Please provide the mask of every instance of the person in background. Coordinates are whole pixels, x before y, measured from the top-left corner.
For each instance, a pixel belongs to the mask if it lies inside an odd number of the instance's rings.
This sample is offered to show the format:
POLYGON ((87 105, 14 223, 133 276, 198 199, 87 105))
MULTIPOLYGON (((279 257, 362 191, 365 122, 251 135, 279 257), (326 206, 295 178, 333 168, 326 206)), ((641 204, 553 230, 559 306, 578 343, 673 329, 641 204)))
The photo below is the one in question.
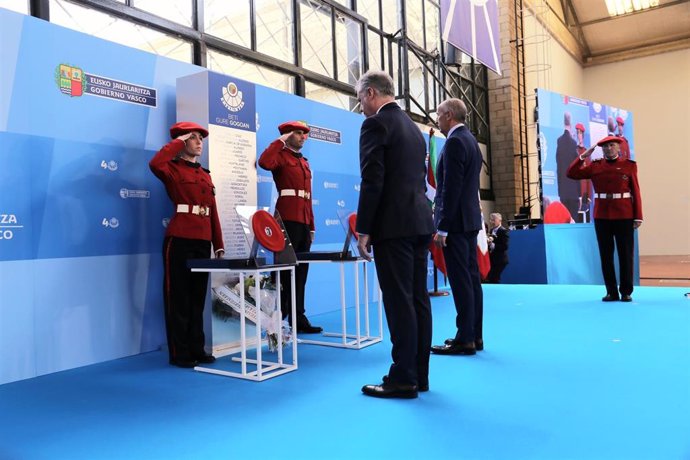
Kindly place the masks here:
MULTIPOLYGON (((307 139, 310 129, 307 124, 301 121, 290 121, 281 124, 278 128, 280 136, 265 149, 258 160, 259 166, 271 172, 279 195, 276 205, 276 209, 280 215, 295 252, 308 252, 315 237, 315 225, 312 204, 312 173, 307 159, 302 155, 301 151, 307 139)), ((311 325, 306 315, 305 304, 305 293, 309 264, 298 264, 295 269, 297 333, 321 333, 323 328, 311 325)), ((284 270, 281 274, 281 306, 283 318, 291 316, 292 308, 290 274, 284 270)))
POLYGON ((621 139, 614 136, 607 136, 596 144, 602 147, 605 158, 594 160, 587 166, 585 159, 591 155, 595 147, 591 147, 573 161, 568 170, 568 177, 575 179, 591 179, 594 187, 594 224, 599 250, 602 270, 607 292, 602 301, 632 302, 634 250, 634 232, 642 223, 642 208, 636 163, 629 159, 622 159, 619 154, 621 139), (613 257, 615 248, 617 249, 620 269, 620 287, 617 283, 613 257))
POLYGON ((374 250, 376 270, 382 294, 392 345, 392 363, 381 384, 365 385, 362 389, 364 395, 385 398, 416 398, 419 391, 429 391, 429 360, 432 332, 431 306, 427 286, 427 264, 433 225, 431 210, 426 197, 426 143, 420 130, 395 101, 393 80, 387 73, 375 70, 366 72, 357 82, 356 93, 365 117, 360 134, 360 160, 361 180, 356 227, 360 255, 371 261, 371 245, 374 250))
POLYGON ((203 151, 203 140, 209 135, 207 130, 194 122, 178 122, 170 128, 171 141, 159 150, 149 163, 151 170, 164 184, 175 211, 167 227, 163 247, 165 320, 170 364, 189 369, 200 363, 212 363, 216 359, 205 351, 205 337, 203 327, 203 313, 208 285, 208 273, 191 271, 187 266, 187 259, 210 258, 212 247, 217 258, 224 256, 223 239, 215 197, 215 189, 209 171, 201 166, 198 160, 203 151))
POLYGON ((580 187, 578 183, 568 179, 566 173, 568 166, 577 156, 577 145, 572 136, 571 115, 569 112, 564 112, 564 131, 557 141, 556 157, 557 169, 557 180, 559 200, 569 212, 572 219, 577 219, 579 208, 580 187))
POLYGON ((509 262, 508 254, 509 240, 509 230, 502 226, 502 217, 500 213, 492 213, 490 216, 491 229, 489 235, 489 245, 491 268, 486 282, 495 284, 500 283, 501 274, 509 262))

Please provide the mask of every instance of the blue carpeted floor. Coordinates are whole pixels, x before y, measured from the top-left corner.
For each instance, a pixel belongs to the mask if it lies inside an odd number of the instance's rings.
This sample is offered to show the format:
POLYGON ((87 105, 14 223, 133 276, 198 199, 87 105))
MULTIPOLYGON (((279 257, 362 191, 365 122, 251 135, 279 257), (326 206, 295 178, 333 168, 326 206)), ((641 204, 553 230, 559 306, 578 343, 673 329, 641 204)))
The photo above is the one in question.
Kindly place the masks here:
MULTIPOLYGON (((636 288, 633 304, 599 302, 603 288, 590 286, 504 286, 485 286, 485 351, 474 357, 432 356, 430 391, 413 400, 376 400, 360 394, 361 385, 378 382, 389 366, 389 341, 358 351, 308 345, 299 346, 299 371, 258 383, 169 367, 165 352, 155 352, 0 386, 0 460, 48 459, 343 459, 690 459, 690 300, 683 297, 688 288, 636 288)), ((433 302, 435 344, 453 334, 454 312, 451 298, 435 298, 433 302)), ((315 324, 338 320, 338 313, 312 318, 315 324)))

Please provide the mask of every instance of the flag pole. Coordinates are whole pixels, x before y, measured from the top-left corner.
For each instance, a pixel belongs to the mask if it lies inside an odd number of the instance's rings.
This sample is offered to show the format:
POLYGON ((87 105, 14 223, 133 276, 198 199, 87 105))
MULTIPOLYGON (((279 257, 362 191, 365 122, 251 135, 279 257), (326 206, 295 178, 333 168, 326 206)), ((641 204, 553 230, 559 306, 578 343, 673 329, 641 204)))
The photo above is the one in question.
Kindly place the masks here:
MULTIPOLYGON (((438 268, 434 265, 433 275, 434 283, 433 281, 434 287, 433 291, 429 291, 429 295, 432 297, 446 296, 450 295, 448 291, 439 291, 438 288, 438 268)), ((433 261, 433 254, 432 256, 431 255, 433 261)))

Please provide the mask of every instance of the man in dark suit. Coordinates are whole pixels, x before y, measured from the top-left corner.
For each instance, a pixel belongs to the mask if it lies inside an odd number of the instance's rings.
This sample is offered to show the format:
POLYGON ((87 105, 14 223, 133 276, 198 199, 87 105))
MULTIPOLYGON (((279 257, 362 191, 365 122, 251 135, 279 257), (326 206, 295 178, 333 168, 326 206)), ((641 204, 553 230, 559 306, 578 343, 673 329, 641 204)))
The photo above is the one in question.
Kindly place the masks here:
POLYGON ((443 248, 449 279, 457 313, 456 320, 457 331, 455 337, 446 340, 443 345, 433 346, 431 351, 436 354, 459 355, 475 355, 477 349, 483 350, 482 324, 483 320, 483 294, 477 258, 477 235, 482 226, 479 192, 479 179, 482 163, 482 155, 476 139, 465 125, 467 106, 459 99, 449 99, 440 104, 436 111, 441 132, 448 137, 437 162, 437 187, 434 208, 434 222, 438 230, 433 243, 443 248))
POLYGON ((371 261, 371 244, 374 248, 375 263, 391 338, 393 362, 381 385, 365 385, 361 390, 368 396, 392 398, 416 398, 419 391, 428 391, 428 372, 432 330, 431 308, 427 288, 427 270, 428 248, 433 230, 431 211, 425 195, 425 169, 426 144, 420 130, 395 102, 393 81, 387 73, 380 71, 369 71, 361 77, 356 86, 358 99, 366 119, 361 126, 360 147, 361 183, 356 226, 360 255, 371 261))
POLYGON ((580 184, 577 182, 567 177, 566 173, 568 168, 574 159, 578 157, 577 148, 577 143, 573 138, 571 132, 571 116, 569 112, 564 112, 564 133, 558 138, 557 143, 556 157, 557 167, 557 178, 558 192, 560 201, 568 210, 572 219, 577 219, 579 210, 580 184))
POLYGON ((486 282, 495 284, 500 283, 500 277, 502 272, 509 263, 508 255, 509 235, 509 230, 502 226, 502 217, 500 213, 491 213, 490 220, 491 229, 488 236, 490 257, 490 271, 486 282))

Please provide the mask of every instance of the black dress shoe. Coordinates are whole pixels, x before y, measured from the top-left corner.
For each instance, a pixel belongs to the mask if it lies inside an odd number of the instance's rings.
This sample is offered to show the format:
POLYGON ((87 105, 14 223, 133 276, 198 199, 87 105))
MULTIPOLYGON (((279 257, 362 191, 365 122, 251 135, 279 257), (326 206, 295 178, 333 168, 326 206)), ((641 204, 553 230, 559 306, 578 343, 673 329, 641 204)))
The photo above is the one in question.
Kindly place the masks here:
POLYGON ((632 298, 631 295, 622 295, 621 300, 623 302, 632 302, 632 298))
POLYGON ((192 368, 196 366, 197 365, 197 361, 192 359, 172 359, 172 357, 169 361, 170 364, 182 368, 192 368))
MULTIPOLYGON (((483 339, 478 339, 474 342, 475 346, 475 350, 478 351, 482 351, 484 348, 483 339)), ((456 342, 454 338, 449 338, 444 341, 445 346, 446 345, 452 345, 456 343, 456 342)))
POLYGON ((298 319, 297 324, 297 332, 302 333, 311 334, 320 333, 324 330, 318 326, 312 326, 306 316, 298 319))
POLYGON ((202 363, 207 364, 213 363, 217 360, 216 359, 213 355, 208 354, 205 354, 197 356, 195 358, 198 363, 202 363))
POLYGON ((466 345, 455 343, 450 345, 446 344, 438 346, 431 346, 431 352, 435 354, 444 355, 463 355, 467 356, 476 354, 476 349, 473 342, 470 346, 466 345))
POLYGON ((408 384, 398 384, 387 382, 385 382, 379 385, 366 385, 362 387, 362 391, 365 395, 374 397, 385 398, 390 398, 413 399, 418 397, 418 389, 416 385, 408 384))
POLYGON ((620 300, 618 296, 616 295, 607 294, 607 295, 602 298, 602 300, 603 302, 618 301, 620 300))
MULTIPOLYGON (((428 380, 427 382, 419 384, 417 386, 419 392, 425 392, 429 391, 429 385, 428 380)), ((389 378, 386 374, 382 379, 383 383, 386 384, 389 382, 389 378)))

